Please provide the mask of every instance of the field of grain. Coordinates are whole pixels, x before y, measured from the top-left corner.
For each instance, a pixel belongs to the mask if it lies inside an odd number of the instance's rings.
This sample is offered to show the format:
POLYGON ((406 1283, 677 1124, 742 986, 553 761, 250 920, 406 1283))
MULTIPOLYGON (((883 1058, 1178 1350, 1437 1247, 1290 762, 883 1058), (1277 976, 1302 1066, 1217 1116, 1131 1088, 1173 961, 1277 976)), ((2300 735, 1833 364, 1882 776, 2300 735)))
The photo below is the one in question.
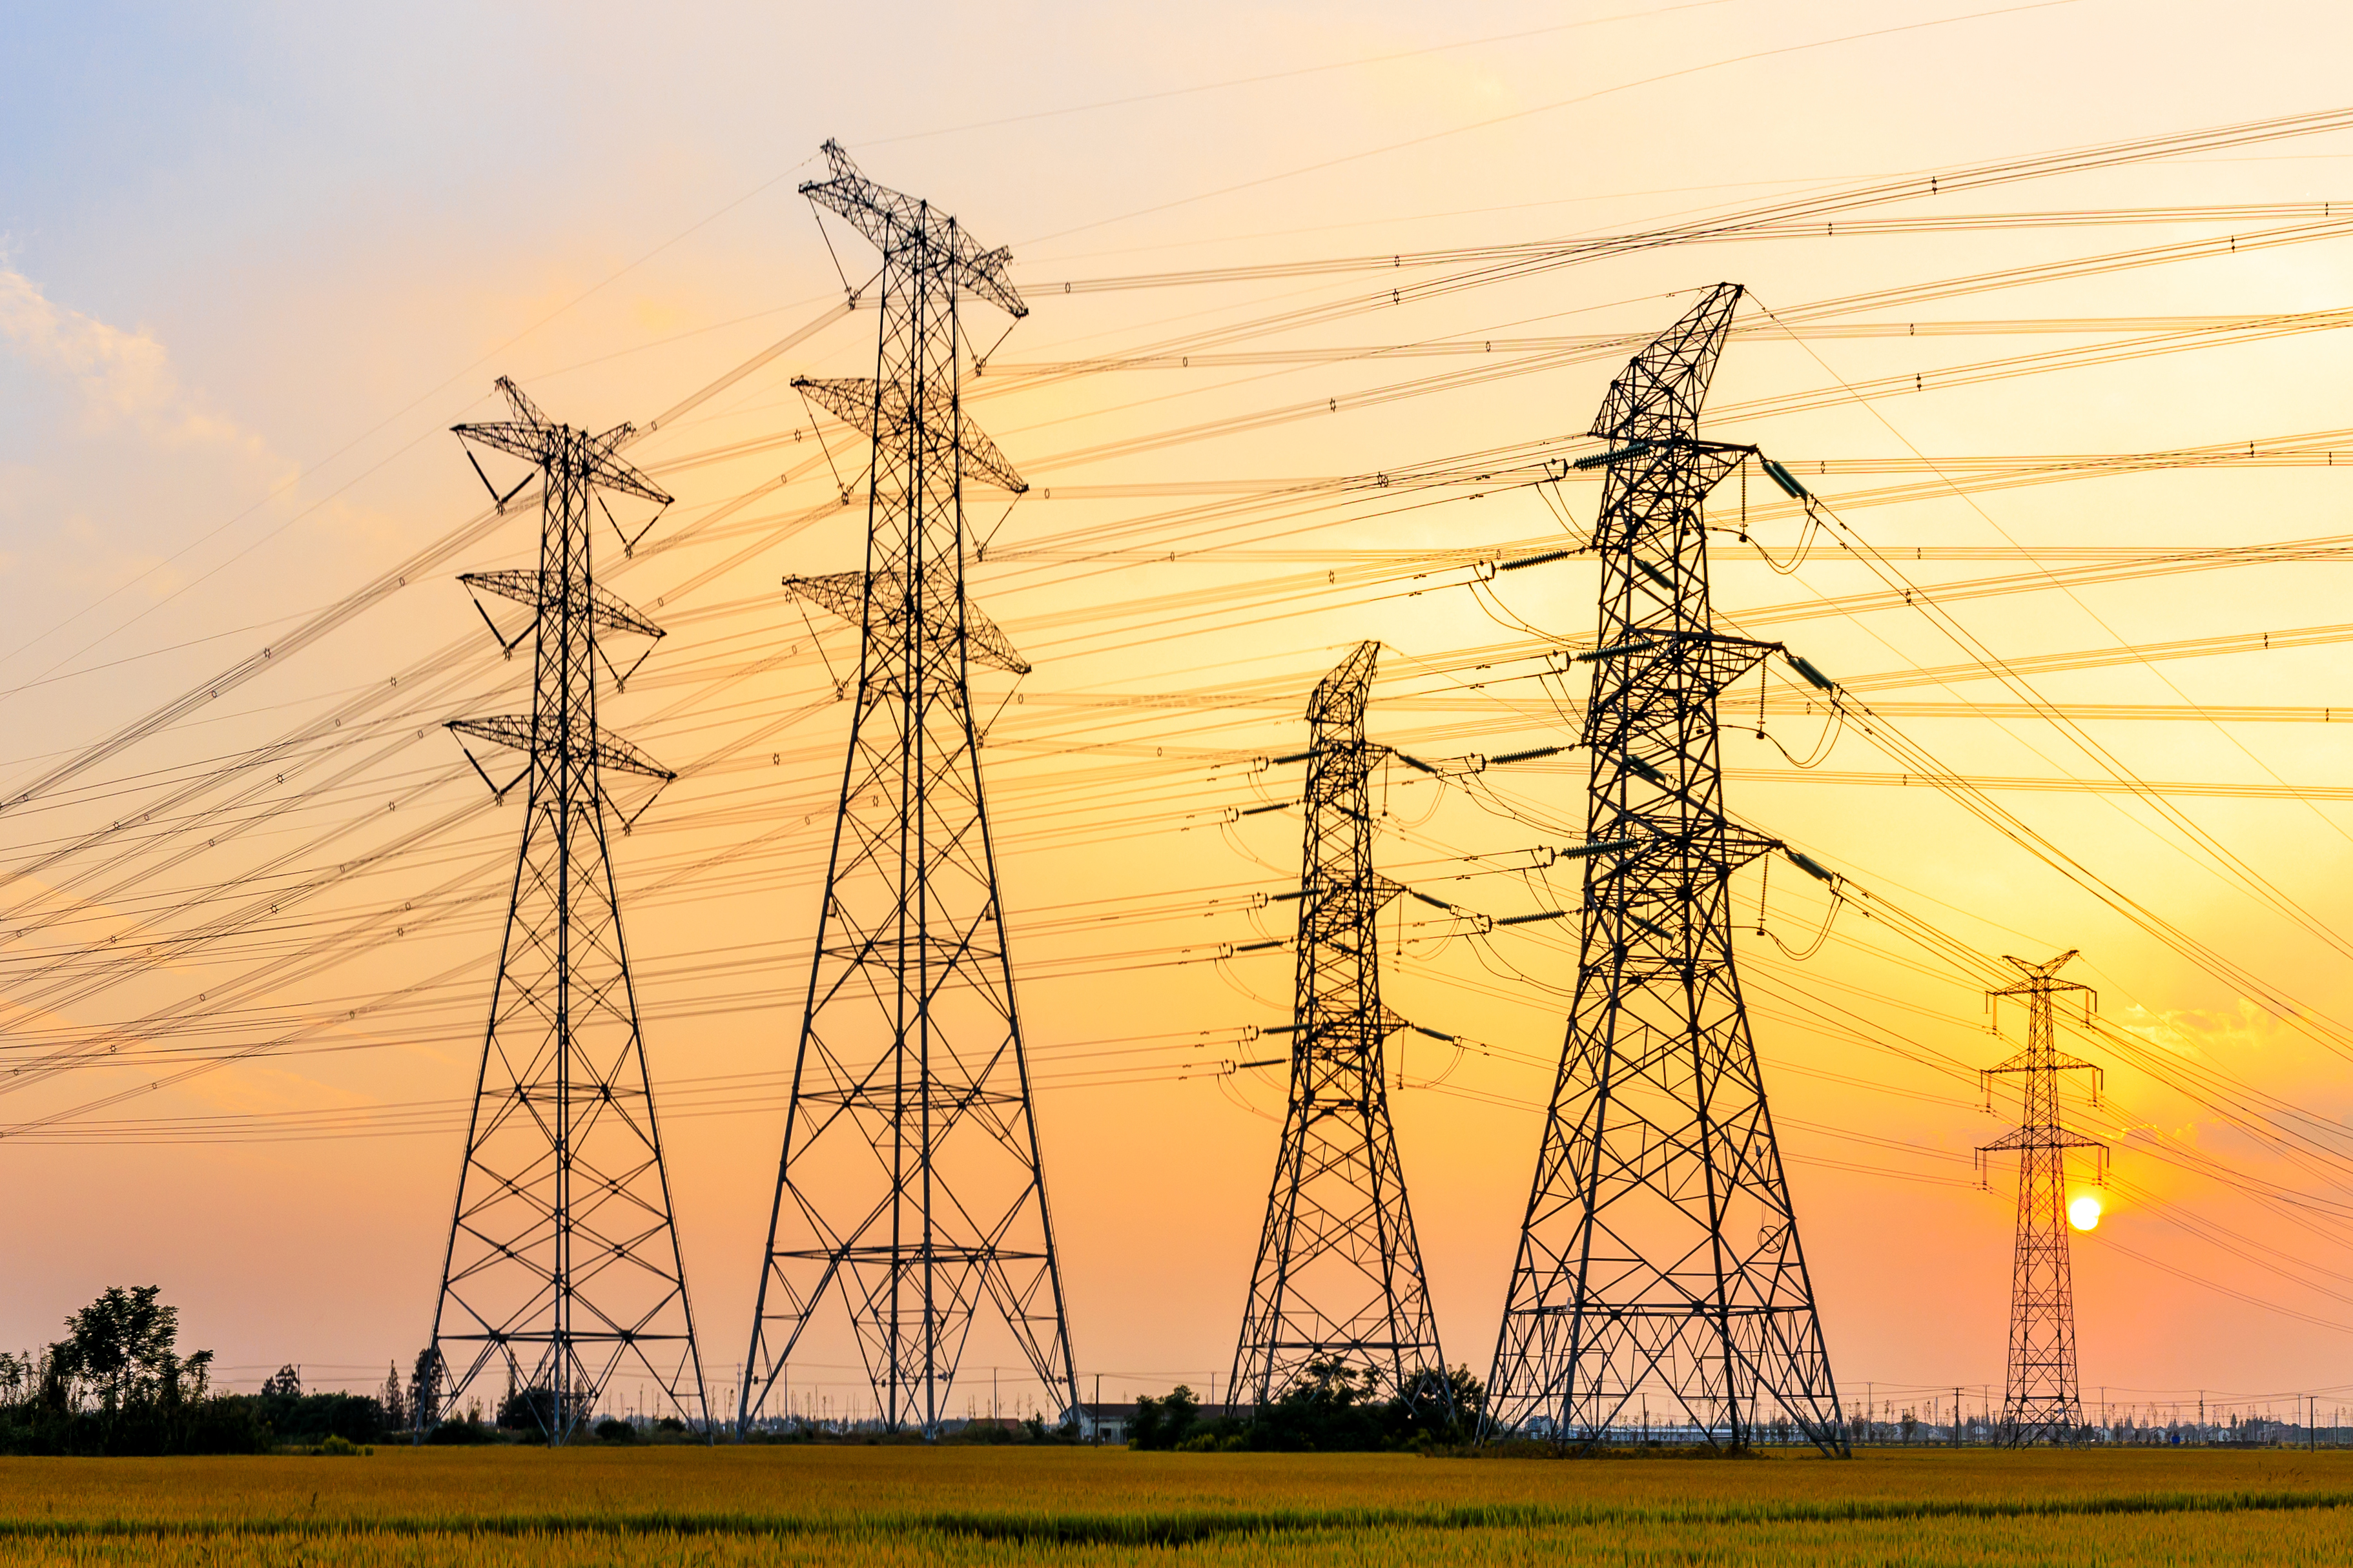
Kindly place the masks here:
POLYGON ((892 1447, 531 1450, 379 1448, 372 1458, 280 1457, 172 1460, 0 1459, 0 1550, 10 1563, 47 1564, 517 1564, 871 1563, 892 1564, 1358 1564, 2238 1563, 2328 1561, 2353 1554, 2353 1453, 1872 1451, 1847 1464, 1790 1455, 1745 1460, 1456 1460, 1393 1456, 1173 1455, 1092 1450, 892 1447))

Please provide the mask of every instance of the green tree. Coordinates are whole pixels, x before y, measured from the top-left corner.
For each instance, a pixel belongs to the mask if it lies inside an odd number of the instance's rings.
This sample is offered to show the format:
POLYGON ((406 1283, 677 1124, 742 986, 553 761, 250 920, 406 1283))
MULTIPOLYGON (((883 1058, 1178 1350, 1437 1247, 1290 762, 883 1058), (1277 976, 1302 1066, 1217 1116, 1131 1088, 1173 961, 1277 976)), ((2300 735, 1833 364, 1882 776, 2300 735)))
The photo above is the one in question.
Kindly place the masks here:
POLYGON ((203 1397, 213 1352, 201 1351, 183 1361, 176 1352, 177 1309, 160 1302, 160 1286, 110 1287, 95 1300, 66 1320, 70 1337, 54 1347, 55 1372, 69 1386, 69 1402, 79 1406, 79 1397, 95 1395, 101 1410, 111 1415, 132 1405, 178 1405, 184 1399, 203 1397))
MULTIPOLYGON (((444 1418, 443 1400, 447 1379, 444 1361, 437 1346, 429 1345, 417 1353, 409 1384, 408 1414, 416 1430, 428 1432, 438 1426, 444 1418)), ((454 1416, 455 1411, 445 1413, 454 1416)))
POLYGON ((378 1396, 384 1417, 384 1426, 387 1435, 408 1430, 410 1424, 410 1415, 406 1390, 395 1363, 388 1363, 387 1377, 378 1396))
POLYGON ((259 1451, 269 1442, 259 1400, 207 1393, 210 1351, 183 1356, 177 1352, 177 1311, 162 1302, 157 1287, 127 1288, 113 1287, 66 1320, 69 1335, 36 1356, 6 1357, 0 1370, 0 1453, 56 1455, 148 1455, 259 1451))
POLYGON ((1130 1429, 1129 1447, 1141 1449, 1172 1449, 1191 1434, 1198 1415, 1198 1400, 1189 1386, 1180 1384, 1164 1398, 1142 1397, 1138 1402, 1136 1417, 1130 1429))

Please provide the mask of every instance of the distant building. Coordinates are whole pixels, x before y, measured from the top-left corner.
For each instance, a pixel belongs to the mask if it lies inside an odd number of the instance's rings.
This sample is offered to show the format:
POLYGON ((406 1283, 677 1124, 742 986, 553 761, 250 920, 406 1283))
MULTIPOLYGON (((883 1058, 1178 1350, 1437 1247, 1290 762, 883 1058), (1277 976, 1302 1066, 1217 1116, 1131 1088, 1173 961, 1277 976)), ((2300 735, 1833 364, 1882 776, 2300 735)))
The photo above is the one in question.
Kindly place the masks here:
MULTIPOLYGON (((1131 1432, 1138 1412, 1137 1403, 1082 1403, 1078 1407, 1078 1430, 1081 1441, 1124 1445, 1131 1432)), ((1254 1413, 1254 1405, 1210 1405, 1205 1402, 1197 1406, 1195 1420, 1197 1424, 1234 1416, 1248 1418, 1254 1413)))
POLYGON ((1078 1405, 1078 1428, 1081 1440, 1092 1443, 1124 1444, 1134 1424, 1138 1409, 1136 1403, 1082 1403, 1078 1405))

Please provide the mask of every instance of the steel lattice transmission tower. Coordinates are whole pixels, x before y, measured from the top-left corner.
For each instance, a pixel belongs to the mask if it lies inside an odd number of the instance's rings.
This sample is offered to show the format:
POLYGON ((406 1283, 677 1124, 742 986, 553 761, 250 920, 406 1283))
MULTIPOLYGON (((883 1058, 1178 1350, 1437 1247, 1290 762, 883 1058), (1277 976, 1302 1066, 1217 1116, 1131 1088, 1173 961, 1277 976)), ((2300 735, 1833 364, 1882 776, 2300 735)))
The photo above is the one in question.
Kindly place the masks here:
POLYGON ((1007 279, 1008 251, 981 249, 950 216, 868 181, 836 144, 826 143, 829 176, 800 187, 819 206, 846 217, 882 252, 877 379, 798 383, 811 398, 872 437, 865 572, 786 581, 787 588, 861 626, 863 641, 850 737, 738 1421, 760 1415, 814 1316, 831 1294, 848 1310, 884 1423, 937 1431, 976 1313, 1000 1314, 1051 1399, 1074 1407, 1077 1391, 982 783, 967 668, 975 660, 1021 674, 1029 668, 965 594, 964 497, 976 478, 1018 493, 1022 480, 960 407, 957 311, 968 294, 1019 317, 1027 309, 1007 279))
POLYGON ((607 794, 608 775, 631 775, 657 789, 673 776, 596 722, 598 672, 626 678, 603 644, 607 636, 659 638, 659 629, 594 582, 591 528, 606 490, 660 508, 671 499, 615 454, 631 426, 595 434, 548 420, 510 381, 499 381, 515 417, 455 427, 468 443, 526 459, 543 489, 540 567, 467 575, 469 589, 527 605, 533 620, 512 639, 491 627, 510 653, 529 637, 534 659, 531 713, 452 721, 458 737, 522 752, 524 770, 497 794, 522 785, 525 819, 432 1337, 443 1411, 485 1372, 500 1371, 523 1391, 551 1443, 577 1428, 617 1373, 647 1375, 683 1416, 708 1425, 709 1414, 609 855, 609 826, 632 822, 607 794))
POLYGON ((2026 1047, 1984 1074, 1989 1095, 1993 1075, 2016 1075, 2021 1079, 2022 1114, 2017 1130, 1978 1151, 1979 1159, 1996 1152, 2016 1151, 2020 1163, 2009 1350, 2002 1425, 2009 1442, 2063 1441, 2084 1424, 2077 1373, 2064 1152, 2074 1147, 2106 1151, 2103 1143, 2069 1131, 2060 1116, 2060 1074, 2072 1070, 2101 1071, 2096 1065, 2059 1053, 2055 1042, 2052 998, 2059 992, 2082 993, 2088 1018, 2093 994, 2089 987, 2055 978, 2058 970, 2077 955, 2073 950, 2039 965, 2005 954, 2024 978, 1989 996, 2025 1000, 2029 1020, 2026 1047))
POLYGON ((1608 440, 1606 488, 1593 541, 1601 563, 1599 633, 1583 739, 1591 754, 1580 961, 1563 1053, 1507 1297, 1483 1428, 1598 1440, 1641 1411, 1737 1447, 1778 1408, 1824 1449, 1845 1451, 1839 1405, 1734 963, 1728 881, 1736 869, 1776 845, 1727 818, 1723 801, 1715 702, 1725 687, 1778 647, 1718 634, 1712 626, 1702 507, 1712 487, 1755 449, 1699 440, 1697 417, 1741 289, 1724 284, 1632 359, 1614 382, 1590 433, 1608 440))
POLYGON ((1234 1402, 1272 1403, 1303 1380, 1311 1363, 1329 1358, 1383 1375, 1396 1391, 1451 1395, 1382 1079, 1384 1041, 1406 1023, 1380 1001, 1376 917, 1402 889, 1373 869, 1368 778, 1386 751, 1365 738, 1366 705, 1380 644, 1366 640, 1316 686, 1306 712, 1313 730, 1303 806, 1305 823, 1289 1104, 1231 1380, 1234 1402))

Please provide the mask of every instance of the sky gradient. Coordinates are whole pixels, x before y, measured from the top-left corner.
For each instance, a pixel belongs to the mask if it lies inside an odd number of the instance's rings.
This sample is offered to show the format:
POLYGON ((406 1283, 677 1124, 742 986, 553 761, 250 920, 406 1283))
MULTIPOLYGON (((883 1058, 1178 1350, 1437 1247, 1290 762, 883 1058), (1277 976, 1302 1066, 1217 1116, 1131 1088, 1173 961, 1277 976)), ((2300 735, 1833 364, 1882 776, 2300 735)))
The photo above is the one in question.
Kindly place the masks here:
MULTIPOLYGON (((1243 332, 1277 314, 1371 297, 1391 275, 1273 266, 1643 230, 1799 194, 2335 106, 2347 23, 2323 6, 293 7, 22 15, 0 71, 0 788, 8 794, 448 536, 482 507, 449 424, 492 416, 495 376, 515 377, 554 417, 642 424, 802 329, 797 344, 631 449, 679 500, 615 590, 671 630, 607 719, 683 775, 616 853, 714 1396, 728 1386, 746 1333, 845 721, 854 638, 803 617, 776 581, 855 564, 864 523, 838 491, 864 448, 786 384, 872 372, 874 315, 825 321, 871 250, 793 190, 837 137, 872 175, 1010 247, 1031 314, 974 326, 973 411, 1033 489, 974 501, 974 595, 1037 668, 975 677, 1073 1335, 1106 1396, 1223 1377, 1233 1355, 1282 1086, 1212 1069, 1286 1018, 1290 958, 1210 955, 1286 931, 1250 903, 1297 878, 1299 821, 1257 760, 1296 749, 1308 690, 1360 638, 1383 640, 1370 728, 1423 756, 1558 742, 1577 680, 1544 679, 1545 650, 1590 631, 1589 558, 1498 581, 1465 563, 1574 537, 1599 486, 1482 485, 1475 456, 1583 431, 1626 350, 1576 344, 1661 328, 1731 279, 1750 287, 1710 401, 1712 436, 1760 442, 1918 584, 2075 572, 1944 608, 1842 600, 1883 583, 1753 480, 1754 538, 1722 541, 1715 602, 1725 618, 1847 679, 1892 726, 2183 935, 2323 1018, 2350 1016, 2343 640, 2263 635, 2337 626, 2349 547, 2225 570, 2090 576, 2133 552, 2339 536, 2353 461, 2341 321, 2353 232, 2274 240, 2353 201, 2353 133, 2275 141, 1857 211, 1888 230, 1675 245, 1243 332), (2187 258, 1840 310, 1810 307, 2128 250, 2273 234, 2187 258), (2098 709, 2071 735, 1998 681, 1892 679, 2004 658, 2048 658, 2030 694, 2098 709), (2213 460, 2028 483, 2028 460, 2215 447, 2213 460), (1336 500, 1305 481, 1450 465, 1449 481, 1336 500), (2154 660, 2118 650, 2257 637, 2253 651, 2154 660)), ((15 1206, 0 1343, 49 1339, 108 1284, 158 1283, 240 1386, 301 1363, 313 1384, 376 1383, 425 1340, 516 828, 438 728, 444 718, 501 710, 525 672, 482 635, 457 572, 522 564, 533 521, 507 520, 280 665, 0 824, 11 1066, 66 1041, 111 1058, 10 1078, 0 1132, 15 1206), (69 886, 48 847, 112 827, 174 784, 380 689, 370 718, 241 809, 244 826, 164 841, 69 886), (427 840, 284 910, 274 893, 441 822, 427 840)), ((2285 1010, 2193 963, 1778 680, 1757 739, 1753 686, 1725 700, 1730 802, 1745 817, 1852 879, 1858 894, 1802 960, 1831 910, 1787 864, 1737 890, 1751 1003, 1840 1383, 1999 1385, 2010 1257, 2008 1173, 1980 1190, 1969 1152, 2007 1129, 1968 1076, 2011 1048, 1987 1034, 1980 984, 1905 935, 1907 915, 1985 954, 2083 952, 2108 1050, 2106 1095, 2070 1109, 2116 1147, 2108 1216, 2076 1254, 2083 1381, 2119 1400, 2351 1387, 2353 1182, 2338 1163, 2232 1126, 2211 1101, 2228 1080, 2255 1122, 2302 1111, 2343 1132, 2347 1059, 2285 1010)), ((1391 1065, 1422 1246, 1451 1361, 1491 1353, 1560 1021, 1567 932, 1470 942, 1409 913, 1389 954, 1389 1000, 1484 1050, 1419 1040, 1391 1065)), ((1384 869, 1491 913, 1575 897, 1531 855, 1580 826, 1576 755, 1440 791, 1410 775, 1383 782, 1384 869)), ((957 1399, 983 1402, 1003 1348, 976 1334, 957 1399)))

